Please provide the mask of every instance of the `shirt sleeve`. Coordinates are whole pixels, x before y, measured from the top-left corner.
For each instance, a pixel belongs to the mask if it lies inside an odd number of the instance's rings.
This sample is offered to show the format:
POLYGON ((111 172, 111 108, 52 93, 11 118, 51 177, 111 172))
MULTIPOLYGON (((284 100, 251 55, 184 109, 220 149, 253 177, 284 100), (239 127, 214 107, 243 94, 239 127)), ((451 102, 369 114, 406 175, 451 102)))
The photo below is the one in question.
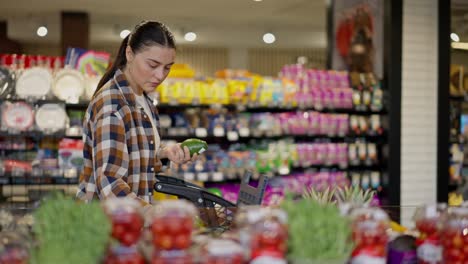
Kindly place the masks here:
POLYGON ((129 163, 129 158, 128 149, 126 144, 125 125, 121 117, 117 112, 104 114, 95 122, 93 144, 94 167, 96 178, 96 186, 102 199, 113 197, 123 197, 127 196, 137 199, 142 205, 148 205, 148 203, 136 195, 131 189, 123 177, 127 176, 129 163))

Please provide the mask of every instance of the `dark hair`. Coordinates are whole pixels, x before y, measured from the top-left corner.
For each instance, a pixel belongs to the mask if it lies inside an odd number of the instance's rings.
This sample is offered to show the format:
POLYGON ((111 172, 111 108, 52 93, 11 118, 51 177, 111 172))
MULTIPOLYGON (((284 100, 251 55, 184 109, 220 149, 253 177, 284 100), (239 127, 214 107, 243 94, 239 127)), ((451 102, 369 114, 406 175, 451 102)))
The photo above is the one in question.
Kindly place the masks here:
POLYGON ((153 21, 144 21, 137 25, 136 25, 132 32, 123 40, 118 51, 117 57, 111 66, 106 72, 101 79, 94 94, 96 94, 104 84, 108 82, 114 75, 117 69, 122 69, 127 64, 126 55, 126 47, 129 46, 135 54, 136 53, 145 47, 156 45, 172 48, 176 48, 174 37, 173 35, 165 25, 159 22, 153 21))

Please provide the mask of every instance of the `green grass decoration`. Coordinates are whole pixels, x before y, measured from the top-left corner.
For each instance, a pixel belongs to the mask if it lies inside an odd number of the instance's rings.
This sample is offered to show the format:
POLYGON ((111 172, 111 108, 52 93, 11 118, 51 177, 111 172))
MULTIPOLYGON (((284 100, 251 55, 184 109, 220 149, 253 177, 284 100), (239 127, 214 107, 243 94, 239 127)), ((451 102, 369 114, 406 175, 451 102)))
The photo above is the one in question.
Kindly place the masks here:
POLYGON ((288 247, 289 245, 288 258, 295 263, 306 263, 309 261, 320 261, 317 263, 329 263, 326 261, 335 261, 346 260, 350 255, 353 245, 351 241, 351 228, 349 220, 345 217, 341 216, 339 210, 335 204, 320 203, 312 199, 305 199, 293 200, 291 196, 287 196, 283 202, 282 207, 288 214, 288 222, 289 234, 288 247))
POLYGON ((37 246, 33 251, 30 263, 35 264, 58 264, 65 263, 69 264, 100 263, 104 255, 110 236, 111 224, 108 218, 104 213, 99 203, 95 202, 88 204, 79 203, 68 197, 59 194, 45 200, 37 210, 34 215, 36 221, 33 229, 37 242, 37 246))

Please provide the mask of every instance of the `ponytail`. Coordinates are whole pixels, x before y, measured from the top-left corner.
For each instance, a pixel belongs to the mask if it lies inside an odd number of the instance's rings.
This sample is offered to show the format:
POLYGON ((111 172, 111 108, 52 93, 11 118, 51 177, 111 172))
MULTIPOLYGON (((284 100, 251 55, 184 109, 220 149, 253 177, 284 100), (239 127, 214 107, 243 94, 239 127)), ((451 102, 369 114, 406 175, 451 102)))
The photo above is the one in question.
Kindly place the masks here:
POLYGON ((131 33, 128 36, 124 38, 122 42, 118 51, 117 57, 115 59, 113 63, 107 70, 99 82, 93 96, 97 94, 100 89, 111 79, 112 79, 114 75, 117 70, 123 68, 126 64, 127 63, 126 56, 126 48, 128 44, 131 33))

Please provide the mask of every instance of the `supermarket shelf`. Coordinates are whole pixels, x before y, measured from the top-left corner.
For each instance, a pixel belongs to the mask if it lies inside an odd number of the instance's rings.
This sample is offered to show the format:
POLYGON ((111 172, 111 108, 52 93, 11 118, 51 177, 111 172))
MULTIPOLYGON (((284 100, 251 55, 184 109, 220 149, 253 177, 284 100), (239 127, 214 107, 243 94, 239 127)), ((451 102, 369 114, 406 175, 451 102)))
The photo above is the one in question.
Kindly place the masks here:
POLYGON ((221 107, 242 112, 260 113, 263 112, 275 112, 302 111, 315 111, 323 113, 340 113, 354 115, 371 115, 375 114, 380 115, 384 115, 388 114, 388 110, 374 111, 368 110, 344 109, 331 109, 327 108, 325 109, 303 108, 296 107, 262 106, 251 106, 228 104, 214 104, 210 105, 206 104, 167 104, 160 104, 157 106, 160 111, 171 110, 182 110, 190 107, 211 108, 219 108, 221 107))
POLYGON ((53 177, 49 176, 33 176, 35 177, 29 176, 0 176, 0 185, 39 185, 62 184, 77 184, 78 182, 78 178, 53 177))
POLYGON ((302 135, 291 135, 269 136, 257 136, 241 137, 239 136, 237 140, 231 140, 229 137, 225 136, 218 137, 213 135, 209 135, 206 137, 200 137, 194 134, 182 135, 174 136, 164 133, 162 136, 163 140, 171 140, 182 141, 188 138, 196 137, 203 140, 207 141, 208 143, 225 142, 248 142, 252 140, 277 140, 289 138, 293 138, 297 142, 306 141, 304 142, 313 141, 318 141, 322 140, 325 141, 338 143, 343 142, 343 143, 356 141, 358 139, 363 139, 369 142, 378 143, 382 142, 386 142, 386 138, 387 138, 385 134, 376 136, 377 135, 356 135, 338 136, 316 135, 312 136, 302 135))
MULTIPOLYGON (((350 109, 334 109, 328 108, 320 109, 296 107, 264 106, 249 106, 233 104, 167 104, 165 103, 157 105, 158 110, 162 111, 169 110, 183 110, 187 108, 226 108, 231 110, 235 110, 243 112, 251 112, 255 113, 268 112, 273 112, 304 111, 315 111, 323 113, 331 113, 357 115, 384 115, 388 114, 388 111, 384 109, 379 111, 350 109)), ((77 103, 67 103, 64 101, 57 99, 31 99, 11 98, 9 99, 0 99, 0 102, 7 101, 12 102, 21 101, 39 105, 49 103, 60 104, 64 104, 67 109, 80 109, 84 110, 89 106, 89 101, 81 101, 77 103)), ((459 100, 465 100, 464 97, 453 97, 459 100)))
POLYGON ((292 169, 295 171, 302 171, 305 169, 329 170, 344 171, 352 171, 350 172, 357 171, 380 171, 386 168, 386 164, 375 164, 371 165, 348 165, 347 167, 343 167, 336 165, 313 165, 305 167, 296 167, 292 169))
POLYGON ((450 101, 457 101, 464 102, 468 102, 468 98, 465 96, 458 96, 450 95, 449 97, 450 101))
POLYGON ((21 137, 40 138, 61 138, 65 137, 65 132, 63 131, 58 132, 54 133, 46 133, 39 131, 28 131, 16 132, 4 131, 0 131, 0 137, 7 137, 16 138, 21 137))

